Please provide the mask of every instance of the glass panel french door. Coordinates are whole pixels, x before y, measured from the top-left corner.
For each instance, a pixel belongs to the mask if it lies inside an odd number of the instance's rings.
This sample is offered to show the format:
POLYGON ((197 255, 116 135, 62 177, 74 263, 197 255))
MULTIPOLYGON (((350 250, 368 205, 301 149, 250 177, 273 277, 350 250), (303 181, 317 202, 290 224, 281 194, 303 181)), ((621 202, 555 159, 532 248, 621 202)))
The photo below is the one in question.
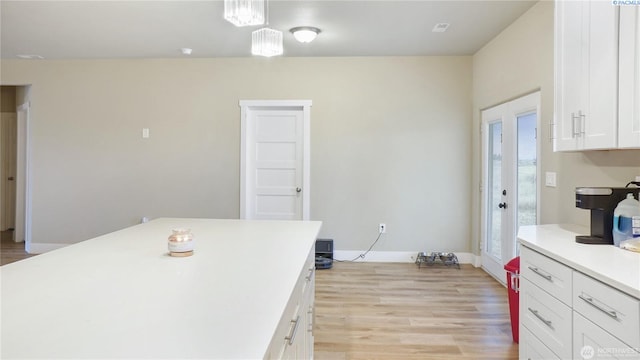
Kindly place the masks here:
POLYGON ((488 215, 487 224, 487 253, 497 260, 502 260, 501 242, 502 234, 502 211, 499 211, 502 199, 501 194, 503 188, 502 183, 502 120, 489 123, 488 139, 489 153, 487 171, 488 178, 487 197, 489 204, 487 208, 488 215))
POLYGON ((539 106, 539 91, 504 104, 482 111, 483 149, 482 244, 481 256, 483 268, 499 280, 505 282, 505 272, 502 266, 518 254, 517 237, 517 229, 523 225, 537 224, 538 174, 538 148, 537 137, 539 106))

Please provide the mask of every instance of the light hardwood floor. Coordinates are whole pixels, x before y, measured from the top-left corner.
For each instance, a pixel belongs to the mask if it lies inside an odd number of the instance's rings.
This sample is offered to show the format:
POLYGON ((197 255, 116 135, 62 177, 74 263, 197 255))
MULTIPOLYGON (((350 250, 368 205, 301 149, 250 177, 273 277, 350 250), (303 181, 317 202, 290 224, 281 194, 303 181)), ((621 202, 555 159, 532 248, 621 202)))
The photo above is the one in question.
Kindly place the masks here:
POLYGON ((33 256, 25 252, 25 246, 24 242, 19 242, 17 243, 12 240, 13 235, 13 231, 0 231, 1 238, 0 247, 0 265, 4 265, 33 256))
POLYGON ((320 360, 327 359, 439 359, 492 359, 518 359, 518 345, 512 342, 508 305, 507 290, 482 270, 464 264, 461 269, 432 266, 419 268, 413 264, 401 263, 335 263, 333 269, 316 271, 316 289, 315 358, 320 360))

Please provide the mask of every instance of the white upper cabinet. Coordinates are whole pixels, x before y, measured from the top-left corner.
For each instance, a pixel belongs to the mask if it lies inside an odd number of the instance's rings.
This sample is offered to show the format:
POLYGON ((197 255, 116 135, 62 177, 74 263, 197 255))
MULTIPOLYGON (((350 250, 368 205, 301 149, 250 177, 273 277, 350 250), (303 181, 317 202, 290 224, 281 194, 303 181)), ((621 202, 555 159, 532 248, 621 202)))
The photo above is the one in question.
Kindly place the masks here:
POLYGON ((619 67, 620 74, 619 81, 619 141, 618 146, 621 148, 640 148, 640 6, 625 6, 620 8, 620 55, 619 67))
POLYGON ((618 139, 618 47, 619 7, 612 5, 611 1, 595 0, 591 1, 556 1, 555 26, 555 88, 554 151, 564 151, 617 148, 618 139))

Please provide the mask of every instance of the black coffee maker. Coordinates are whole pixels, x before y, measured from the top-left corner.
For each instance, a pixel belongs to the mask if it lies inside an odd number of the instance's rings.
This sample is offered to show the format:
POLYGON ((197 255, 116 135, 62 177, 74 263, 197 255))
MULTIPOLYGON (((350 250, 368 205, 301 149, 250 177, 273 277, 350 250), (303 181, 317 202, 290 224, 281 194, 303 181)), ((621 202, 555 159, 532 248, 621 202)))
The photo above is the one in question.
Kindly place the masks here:
POLYGON ((613 214, 618 203, 626 198, 627 194, 632 193, 637 200, 640 192, 640 188, 622 187, 615 188, 609 187, 578 187, 576 190, 576 208, 589 209, 591 213, 590 235, 580 235, 576 236, 576 242, 587 244, 613 244, 613 237, 612 233, 613 225, 613 214))

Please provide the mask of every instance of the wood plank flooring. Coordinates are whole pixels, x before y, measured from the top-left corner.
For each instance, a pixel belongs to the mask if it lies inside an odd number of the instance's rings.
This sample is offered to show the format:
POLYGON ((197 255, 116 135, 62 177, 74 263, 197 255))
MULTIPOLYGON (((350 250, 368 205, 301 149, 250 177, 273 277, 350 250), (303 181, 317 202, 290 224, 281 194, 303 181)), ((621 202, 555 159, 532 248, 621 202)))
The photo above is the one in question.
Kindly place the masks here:
POLYGON ((25 242, 19 242, 17 243, 13 241, 13 231, 1 231, 0 248, 0 265, 4 265, 33 256, 33 255, 26 253, 25 248, 25 242))
POLYGON ((518 359, 518 345, 512 341, 506 288, 480 269, 464 264, 461 269, 436 266, 419 268, 413 264, 401 263, 334 263, 333 269, 316 271, 316 287, 315 358, 320 360, 327 359, 408 359, 436 360, 455 359, 518 359))

